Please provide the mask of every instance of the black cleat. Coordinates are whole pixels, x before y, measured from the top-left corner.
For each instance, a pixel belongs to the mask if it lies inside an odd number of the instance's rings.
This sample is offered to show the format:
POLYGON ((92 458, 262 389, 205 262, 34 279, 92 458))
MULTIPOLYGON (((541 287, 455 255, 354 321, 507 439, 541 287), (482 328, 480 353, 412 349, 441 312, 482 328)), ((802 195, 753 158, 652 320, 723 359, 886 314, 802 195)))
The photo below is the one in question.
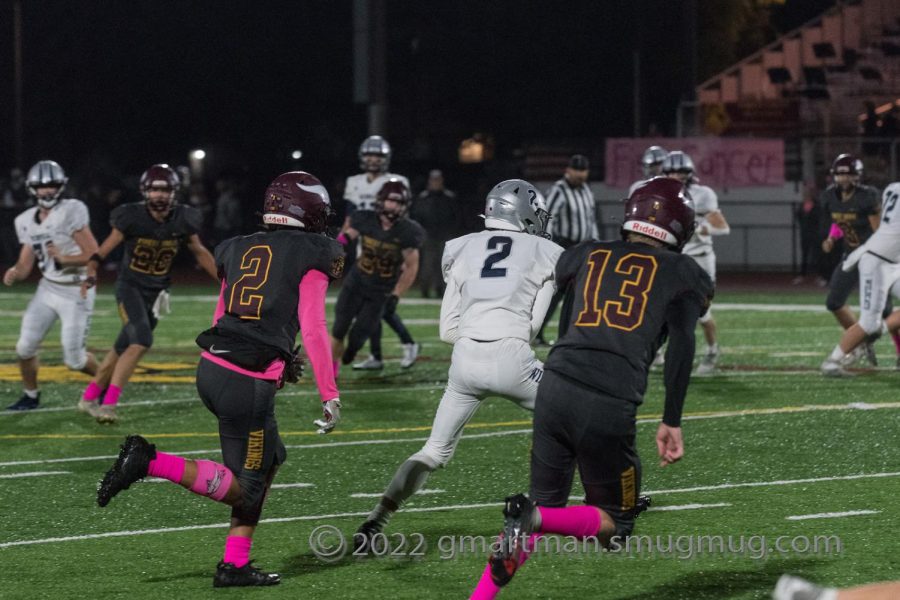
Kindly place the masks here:
POLYGON ((156 457, 155 446, 139 435, 131 435, 126 438, 118 457, 111 469, 107 471, 99 485, 97 493, 97 502, 100 507, 104 507, 120 492, 128 488, 133 483, 147 476, 150 461, 156 457))
POLYGON ((356 531, 353 536, 353 554, 357 556, 370 553, 372 549, 373 537, 382 532, 383 526, 376 521, 372 520, 367 520, 356 531))
POLYGON ((518 494, 506 498, 503 512, 505 521, 502 535, 499 541, 499 547, 489 558, 491 577, 495 585, 502 587, 509 583, 521 563, 521 558, 532 532, 535 504, 523 494, 518 494))
POLYGON ((36 409, 39 406, 40 392, 36 398, 32 398, 23 393, 22 397, 16 402, 6 407, 6 410, 11 411, 24 411, 36 409))
POLYGON ((638 498, 634 510, 634 517, 637 518, 640 514, 644 512, 650 508, 652 502, 651 497, 647 496, 638 496, 638 498))
POLYGON ((238 569, 233 563, 219 562, 213 580, 213 587, 217 588, 222 587, 249 586, 267 586, 279 584, 281 580, 279 574, 273 573, 267 573, 252 565, 253 560, 238 569))

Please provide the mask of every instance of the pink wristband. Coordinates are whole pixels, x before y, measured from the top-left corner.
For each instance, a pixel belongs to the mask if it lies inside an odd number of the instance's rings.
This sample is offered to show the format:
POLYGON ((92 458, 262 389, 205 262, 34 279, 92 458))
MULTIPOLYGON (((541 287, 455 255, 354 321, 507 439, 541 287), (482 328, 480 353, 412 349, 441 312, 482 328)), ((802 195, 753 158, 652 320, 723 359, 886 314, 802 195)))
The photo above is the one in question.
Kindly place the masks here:
POLYGON ((837 240, 842 238, 844 234, 840 227, 836 223, 832 223, 829 232, 828 236, 833 239, 837 240))
POLYGON ((341 232, 336 238, 336 242, 337 241, 343 245, 346 246, 350 241, 345 234, 346 233, 341 232))

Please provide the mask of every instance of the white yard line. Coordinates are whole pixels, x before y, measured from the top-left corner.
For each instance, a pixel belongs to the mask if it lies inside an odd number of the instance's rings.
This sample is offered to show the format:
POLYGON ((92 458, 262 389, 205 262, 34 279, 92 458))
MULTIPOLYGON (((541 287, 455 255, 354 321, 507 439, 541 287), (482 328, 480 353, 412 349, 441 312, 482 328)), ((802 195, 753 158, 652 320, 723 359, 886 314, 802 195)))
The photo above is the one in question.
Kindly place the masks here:
POLYGON ((28 477, 38 477, 58 475, 67 475, 73 473, 68 471, 39 471, 35 472, 31 472, 7 474, 0 475, 0 479, 8 479, 28 477))
POLYGON ((900 472, 883 472, 881 473, 848 475, 788 480, 779 480, 763 482, 749 482, 722 484, 709 486, 701 486, 663 490, 643 491, 646 495, 683 493, 729 489, 778 486, 837 481, 857 480, 863 479, 897 477, 900 476, 900 472))
MULTIPOLYGON (((98 539, 113 537, 130 537, 150 534, 178 532, 205 529, 223 529, 227 527, 227 523, 210 524, 154 529, 120 531, 28 540, 20 540, 0 543, 0 549, 18 546, 98 539)), ((351 512, 263 519, 259 523, 287 523, 301 521, 309 521, 368 516, 368 511, 361 512, 351 512)), ((406 513, 422 513, 498 507, 503 503, 486 503, 438 506, 434 507, 411 507, 402 509, 406 513)), ((683 507, 667 507, 671 510, 688 510, 719 506, 694 504, 683 507)))
POLYGON ((273 489, 281 489, 304 488, 311 488, 316 486, 312 483, 275 483, 270 487, 273 489))
MULTIPOLYGON (((687 415, 682 420, 702 420, 751 416, 758 416, 826 411, 894 409, 900 408, 900 402, 876 403, 855 403, 824 405, 812 405, 792 407, 776 407, 769 409, 755 409, 715 412, 707 414, 687 415)), ((376 439, 286 445, 286 449, 318 449, 322 448, 422 442, 428 439, 426 435, 409 438, 398 438, 376 439)), ((40 459, 0 462, 1 467, 116 459, 116 455, 97 455, 49 459, 40 459)), ((477 433, 465 433, 461 439, 468 440, 503 436, 529 434, 533 430, 527 428, 477 433)), ((220 448, 212 449, 175 451, 171 453, 179 455, 219 455, 220 448)), ((656 416, 651 418, 639 418, 636 424, 655 424, 660 421, 656 416)))
MULTIPOLYGON (((378 493, 354 493, 350 494, 350 498, 379 498, 383 496, 383 491, 378 493)), ((416 491, 416 495, 429 495, 440 494, 445 493, 445 490, 439 489, 424 489, 417 492, 416 491)))
POLYGON ((856 511, 833 512, 791 516, 786 517, 786 520, 795 521, 814 519, 821 519, 845 517, 849 516, 866 515, 878 514, 882 511, 876 510, 854 510, 856 511))
POLYGON ((733 505, 730 503, 721 503, 703 504, 696 503, 692 504, 667 506, 651 507, 647 511, 675 511, 690 510, 710 508, 728 507, 733 505))

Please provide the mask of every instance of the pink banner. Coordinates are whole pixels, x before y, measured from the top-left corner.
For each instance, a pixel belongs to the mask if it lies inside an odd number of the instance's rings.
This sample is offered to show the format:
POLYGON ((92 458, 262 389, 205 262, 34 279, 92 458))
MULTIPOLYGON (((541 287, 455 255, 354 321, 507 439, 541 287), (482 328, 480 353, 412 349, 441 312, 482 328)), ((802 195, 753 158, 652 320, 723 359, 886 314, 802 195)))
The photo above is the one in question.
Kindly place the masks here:
POLYGON ((612 187, 626 188, 636 181, 644 178, 641 166, 641 157, 647 147, 658 144, 668 151, 681 150, 690 155, 694 163, 697 176, 703 184, 716 188, 731 188, 765 186, 781 186, 785 183, 784 164, 784 143, 782 139, 697 137, 693 138, 610 138, 606 139, 605 172, 605 184, 612 187))

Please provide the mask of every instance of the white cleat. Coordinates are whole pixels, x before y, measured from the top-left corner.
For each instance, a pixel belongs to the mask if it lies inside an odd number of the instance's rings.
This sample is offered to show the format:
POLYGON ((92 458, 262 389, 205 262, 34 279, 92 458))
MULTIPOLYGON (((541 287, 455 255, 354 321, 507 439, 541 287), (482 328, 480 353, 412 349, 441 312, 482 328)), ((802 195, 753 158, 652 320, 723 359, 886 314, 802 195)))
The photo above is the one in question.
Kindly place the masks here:
POLYGON ((695 374, 698 376, 708 376, 715 373, 718 359, 718 352, 712 351, 708 351, 701 360, 695 374))
POLYGON ((773 600, 837 600, 837 590, 826 588, 821 587, 801 578, 789 575, 782 575, 778 581, 772 595, 773 600))
POLYGON ((379 370, 383 369, 384 364, 382 360, 378 360, 373 356, 370 355, 366 360, 352 365, 352 370, 379 370))
POLYGON ((416 361, 419 354, 420 346, 417 342, 410 344, 403 344, 403 358, 400 363, 400 366, 405 369, 411 367, 416 361))
POLYGON ((829 377, 849 377, 853 376, 851 372, 846 371, 841 361, 838 361, 828 357, 822 364, 820 368, 822 375, 829 377))
POLYGON ((77 410, 86 413, 91 416, 96 418, 98 416, 99 406, 98 401, 87 401, 82 398, 77 404, 77 410))
POLYGON ((660 348, 657 352, 655 357, 651 363, 651 368, 659 368, 664 366, 665 362, 665 352, 663 348, 660 348))
POLYGON ((99 406, 96 410, 96 419, 98 423, 105 424, 113 424, 117 422, 118 418, 115 410, 115 406, 111 404, 105 404, 99 406))

